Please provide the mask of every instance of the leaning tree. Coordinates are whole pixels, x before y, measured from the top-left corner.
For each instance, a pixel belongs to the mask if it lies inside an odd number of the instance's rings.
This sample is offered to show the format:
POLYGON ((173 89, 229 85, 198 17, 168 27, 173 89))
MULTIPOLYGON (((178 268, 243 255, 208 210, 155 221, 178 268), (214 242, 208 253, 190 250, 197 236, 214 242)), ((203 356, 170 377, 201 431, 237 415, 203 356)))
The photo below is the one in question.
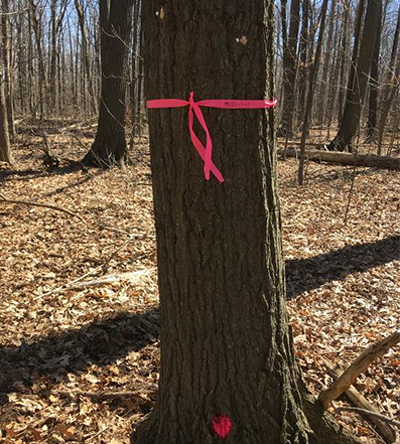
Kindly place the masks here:
POLYGON ((274 0, 233 0, 226 2, 211 0, 148 0, 143 3, 146 94, 153 107, 175 104, 178 108, 149 110, 149 123, 157 246, 162 335, 161 348, 161 373, 158 397, 153 411, 137 428, 132 437, 133 444, 216 444, 223 439, 232 444, 301 443, 347 444, 359 442, 338 428, 306 391, 295 355, 285 302, 285 288, 281 241, 281 230, 277 183, 273 112, 264 110, 200 108, 196 101, 221 99, 226 106, 247 107, 247 100, 259 100, 273 95, 273 20, 274 0), (211 173, 210 181, 204 178, 202 160, 206 163, 205 174, 211 173), (157 99, 183 99, 188 101, 162 102, 157 99), (214 149, 213 159, 209 157, 212 142, 214 149))
POLYGON ((101 39, 101 68, 102 72, 98 127, 95 140, 90 150, 82 161, 88 164, 94 164, 106 167, 111 165, 124 163, 127 159, 127 150, 125 134, 126 93, 127 83, 128 49, 131 25, 132 0, 99 0, 101 39))

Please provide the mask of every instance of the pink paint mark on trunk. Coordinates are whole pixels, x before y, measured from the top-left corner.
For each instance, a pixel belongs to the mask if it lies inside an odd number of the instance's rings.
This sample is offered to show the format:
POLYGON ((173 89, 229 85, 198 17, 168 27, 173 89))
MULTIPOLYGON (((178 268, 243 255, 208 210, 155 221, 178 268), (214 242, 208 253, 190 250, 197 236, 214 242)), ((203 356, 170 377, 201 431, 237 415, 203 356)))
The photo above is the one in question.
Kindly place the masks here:
POLYGON ((232 426, 232 420, 226 415, 218 415, 212 418, 212 426, 214 431, 219 438, 224 439, 228 436, 231 430, 232 426))

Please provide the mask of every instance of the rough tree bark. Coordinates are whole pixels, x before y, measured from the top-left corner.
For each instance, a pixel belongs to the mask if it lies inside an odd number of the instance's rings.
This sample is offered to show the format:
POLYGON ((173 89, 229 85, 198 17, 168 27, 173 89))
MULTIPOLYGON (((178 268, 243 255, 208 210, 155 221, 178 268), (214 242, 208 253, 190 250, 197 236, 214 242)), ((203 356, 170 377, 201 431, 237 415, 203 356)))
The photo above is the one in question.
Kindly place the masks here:
MULTIPOLYGON (((382 0, 368 0, 363 32, 362 33, 358 58, 355 67, 351 69, 348 92, 344 111, 338 132, 335 138, 327 148, 330 150, 342 151, 347 148, 351 151, 351 147, 352 141, 358 130, 362 109, 370 74, 375 42, 379 20, 379 13, 381 6, 382 0)), ((354 54, 353 59, 352 68, 354 65, 354 54)), ((354 44, 357 45, 357 40, 354 44)))
POLYGON ((106 167, 117 164, 124 164, 127 160, 127 148, 125 136, 126 93, 127 79, 128 46, 130 37, 132 4, 132 0, 100 0, 101 53, 101 60, 102 78, 99 119, 96 137, 92 147, 83 160, 84 163, 106 167))
MULTIPOLYGON (((305 443, 341 444, 358 442, 347 435, 341 434, 306 394, 296 359, 286 311, 279 208, 277 186, 273 112, 257 110, 229 110, 203 109, 214 144, 214 161, 224 174, 225 182, 221 184, 212 177, 209 182, 204 179, 202 163, 189 140, 187 108, 174 109, 153 109, 149 111, 149 123, 159 275, 160 307, 162 328, 160 388, 154 410, 138 428, 131 441, 136 444, 216 444, 221 442, 211 423, 220 415, 229 416, 233 426, 225 440, 230 444, 305 443)), ((235 0, 224 2, 209 0, 172 0, 167 3, 148 0, 144 2, 144 49, 147 99, 188 98, 190 91, 194 91, 196 99, 258 99, 273 96, 273 0, 235 0)))

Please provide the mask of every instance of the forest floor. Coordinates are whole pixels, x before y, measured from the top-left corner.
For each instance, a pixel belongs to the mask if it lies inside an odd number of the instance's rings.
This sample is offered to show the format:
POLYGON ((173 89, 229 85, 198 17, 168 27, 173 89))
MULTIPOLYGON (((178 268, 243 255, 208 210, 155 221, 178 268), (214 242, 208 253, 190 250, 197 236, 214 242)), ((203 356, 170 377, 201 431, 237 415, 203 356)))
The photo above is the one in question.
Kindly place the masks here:
MULTIPOLYGON (((104 170, 72 168, 66 159, 80 159, 89 148, 94 132, 93 126, 82 127, 71 123, 48 122, 46 129, 51 152, 61 157, 60 167, 43 166, 42 139, 26 121, 13 149, 19 166, 14 171, 0 165, 0 443, 59 443, 128 444, 131 430, 153 405, 158 378, 159 352, 159 325, 155 243, 148 145, 145 137, 135 145, 133 165, 122 170, 115 168, 104 170), (68 212, 50 208, 1 202, 4 198, 52 205, 68 212)), ((370 344, 400 328, 400 173, 392 171, 309 163, 306 184, 301 190, 296 184, 296 160, 279 161, 279 174, 289 309, 299 358, 310 390, 316 394, 332 382, 323 363, 324 359, 345 366, 370 344)), ((382 414, 400 420, 400 350, 398 346, 369 368, 357 381, 356 387, 382 414)), ((348 411, 334 416, 369 444, 381 442, 368 422, 348 411)), ((335 405, 347 405, 344 396, 335 405)))

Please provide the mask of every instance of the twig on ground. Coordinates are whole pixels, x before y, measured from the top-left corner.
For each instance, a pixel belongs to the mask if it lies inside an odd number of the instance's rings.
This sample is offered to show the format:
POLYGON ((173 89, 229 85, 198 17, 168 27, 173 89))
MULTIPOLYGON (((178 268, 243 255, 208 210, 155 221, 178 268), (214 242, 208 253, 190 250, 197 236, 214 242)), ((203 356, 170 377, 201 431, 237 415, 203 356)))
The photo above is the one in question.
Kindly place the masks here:
POLYGON ((42 207, 47 208, 58 211, 63 212, 79 219, 83 222, 85 222, 84 218, 78 214, 66 209, 61 207, 48 204, 43 204, 30 201, 18 200, 10 199, 6 198, 3 194, 0 193, 0 198, 1 198, 0 202, 14 204, 19 204, 31 206, 42 207))

